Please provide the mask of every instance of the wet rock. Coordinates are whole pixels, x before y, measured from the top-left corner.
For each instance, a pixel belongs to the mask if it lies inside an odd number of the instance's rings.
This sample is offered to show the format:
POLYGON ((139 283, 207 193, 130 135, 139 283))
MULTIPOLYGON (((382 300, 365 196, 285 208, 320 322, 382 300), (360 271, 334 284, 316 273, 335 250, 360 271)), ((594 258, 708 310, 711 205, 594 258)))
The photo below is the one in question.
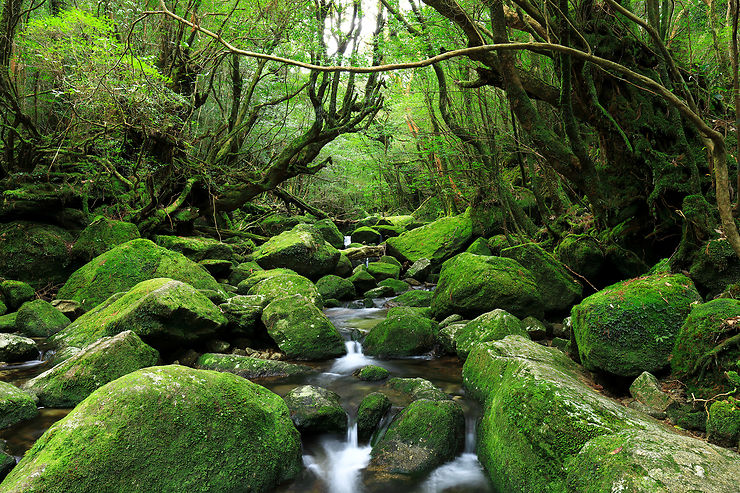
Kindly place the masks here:
POLYGON ((414 263, 421 259, 427 259, 434 265, 438 265, 465 249, 472 239, 473 231, 473 223, 468 213, 456 216, 441 218, 431 223, 404 233, 397 237, 386 239, 388 253, 403 262, 414 263))
POLYGON ((370 262, 367 266, 367 272, 375 278, 379 282, 388 279, 398 279, 400 275, 400 266, 386 262, 370 262))
POLYGON ((380 286, 367 291, 363 295, 364 298, 371 298, 369 299, 389 297, 394 295, 394 291, 392 287, 386 286, 380 286))
POLYGON ((254 259, 263 269, 288 268, 303 276, 313 279, 318 279, 323 276, 334 272, 340 257, 339 251, 324 240, 320 234, 308 231, 291 230, 271 238, 254 252, 254 259))
POLYGON ((327 275, 318 280, 315 287, 324 299, 350 300, 355 298, 356 296, 355 288, 352 282, 335 275, 327 275))
POLYGON ((0 382, 0 429, 6 428, 14 425, 22 421, 35 417, 38 413, 37 405, 33 397, 29 394, 9 383, 4 382, 0 382))
POLYGON ((373 392, 365 397, 360 404, 357 415, 358 437, 359 441, 369 441, 381 422, 391 408, 391 402, 388 397, 379 392, 373 392))
POLYGON ((57 333, 70 324, 70 320, 62 313, 49 303, 40 299, 24 303, 19 309, 16 320, 16 329, 27 336, 34 337, 48 337, 57 333))
POLYGON ((356 293, 363 293, 368 291, 377 287, 377 283, 376 279, 365 270, 359 270, 352 274, 348 279, 355 287, 356 293))
POLYGON ((39 351, 34 340, 29 338, 17 335, 4 333, 0 333, 0 361, 8 363, 26 361, 35 359, 39 357, 39 351))
POLYGON ((344 237, 336 225, 332 220, 327 218, 316 222, 312 226, 324 239, 326 241, 335 248, 340 249, 344 247, 344 237))
POLYGON ((320 309, 323 305, 321 295, 314 284, 307 278, 299 275, 279 274, 265 279, 257 283, 247 291, 247 295, 255 295, 264 297, 268 303, 280 300, 284 298, 299 295, 308 300, 320 309))
POLYGON ((440 329, 437 335, 437 341, 446 354, 457 355, 455 339, 464 328, 469 321, 465 321, 462 323, 452 323, 445 326, 440 329))
POLYGON ((473 348, 480 343, 503 339, 505 337, 509 335, 518 335, 529 338, 528 334, 523 328, 520 320, 506 311, 497 309, 490 312, 482 314, 466 324, 463 328, 456 333, 455 338, 455 347, 458 355, 461 359, 465 359, 473 348))
POLYGON ((434 347, 438 325, 432 320, 419 315, 414 309, 407 307, 398 307, 388 310, 387 318, 371 329, 364 341, 364 347, 367 354, 386 358, 419 355, 429 351, 434 347))
POLYGON ((459 323, 463 321, 463 317, 458 314, 454 314, 449 316, 444 319, 439 323, 439 327, 442 328, 452 324, 459 323))
POLYGON ((286 362, 232 354, 231 355, 223 354, 206 353, 200 356, 196 363, 197 368, 207 370, 212 370, 232 373, 242 377, 250 379, 261 378, 280 378, 310 375, 317 372, 313 369, 304 365, 291 364, 286 362))
POLYGON ((77 301, 73 300, 68 300, 56 299, 51 301, 51 305, 58 310, 71 321, 76 319, 85 313, 85 311, 81 304, 77 301))
POLYGON ((413 400, 423 399, 432 400, 447 400, 451 398, 444 392, 429 381, 422 378, 400 378, 396 377, 391 379, 387 383, 388 387, 401 393, 413 400))
POLYGON ((297 387, 289 392, 284 399, 290 411, 290 416, 297 429, 302 433, 316 434, 321 433, 342 433, 347 431, 347 414, 339 403, 340 397, 336 393, 318 386, 306 385, 297 387))
POLYGON ((414 289, 406 292, 389 301, 387 305, 392 306, 424 307, 430 307, 433 296, 433 292, 420 289, 414 289))
POLYGON ((406 276, 414 279, 423 283, 427 278, 431 271, 431 267, 432 265, 430 260, 426 258, 421 258, 413 263, 406 272, 406 276))
POLYGON ((359 379, 365 381, 380 381, 385 379, 389 377, 390 373, 387 369, 374 365, 369 365, 355 371, 353 375, 359 379))
POLYGON ((406 292, 410 289, 410 285, 406 282, 395 279, 386 279, 378 283, 378 287, 387 287, 393 289, 393 295, 399 295, 406 292))

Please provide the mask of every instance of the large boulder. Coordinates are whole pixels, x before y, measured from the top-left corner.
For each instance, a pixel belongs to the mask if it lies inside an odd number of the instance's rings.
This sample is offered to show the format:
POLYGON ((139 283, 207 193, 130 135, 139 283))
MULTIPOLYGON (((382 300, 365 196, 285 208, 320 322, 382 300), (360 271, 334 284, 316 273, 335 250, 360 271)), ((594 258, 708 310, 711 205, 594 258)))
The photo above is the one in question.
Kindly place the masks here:
POLYGON ((60 331, 70 324, 70 320, 60 311, 49 303, 40 299, 24 303, 19 309, 16 320, 16 329, 25 335, 32 337, 48 337, 60 331))
POLYGON ((234 256, 233 246, 223 243, 211 238, 195 237, 185 237, 162 235, 156 236, 156 243, 160 246, 181 253, 188 258, 196 262, 200 262, 207 259, 213 259, 232 260, 234 256))
POLYGON ((236 286, 256 272, 264 270, 255 262, 251 261, 240 263, 233 267, 228 279, 229 284, 236 286))
POLYGON ((352 232, 351 237, 351 241, 354 243, 369 245, 376 245, 381 242, 381 235, 378 230, 367 226, 362 226, 357 228, 352 232))
POLYGON ((12 426, 24 420, 33 418, 39 413, 33 397, 29 394, 9 383, 0 381, 0 429, 12 426))
POLYGON ((23 389, 38 398, 41 406, 58 408, 73 407, 83 400, 94 391, 105 384, 134 371, 156 364, 159 358, 158 351, 145 344, 133 331, 125 331, 114 336, 104 337, 93 343, 62 362, 25 383, 23 389))
POLYGON ((309 375, 317 372, 313 369, 304 365, 299 365, 277 360, 268 360, 232 354, 205 353, 199 357, 196 363, 197 368, 205 370, 211 370, 232 373, 239 376, 250 379, 263 378, 283 378, 309 375))
POLYGON ((317 222, 310 226, 319 233, 324 239, 326 241, 335 248, 340 249, 344 247, 344 235, 339 230, 335 223, 330 219, 326 218, 317 222))
POLYGON ((501 309, 497 309, 481 315, 469 322, 460 330, 455 333, 454 342, 454 346, 458 355, 461 359, 465 359, 468 355, 474 346, 480 343, 503 339, 505 337, 509 335, 519 335, 529 339, 529 336, 518 318, 501 309))
POLYGON ((378 392, 372 392, 363 398, 357 412, 357 417, 358 439, 361 441, 368 441, 376 431, 382 420, 390 410, 392 406, 390 399, 382 393, 378 392))
POLYGON ((230 298, 224 303, 220 304, 219 308, 226 317, 228 321, 228 329, 234 334, 251 337, 259 334, 259 322, 264 308, 268 303, 266 296, 250 295, 237 295, 230 298))
POLYGON ((206 269, 179 253, 158 246, 146 239, 136 239, 120 245, 94 259, 73 273, 57 294, 57 298, 73 300, 81 302, 84 308, 89 310, 116 293, 127 291, 140 282, 149 279, 166 277, 187 283, 198 289, 221 290, 219 285, 206 269))
POLYGON ((254 252, 254 259, 263 269, 272 269, 282 267, 292 269, 299 274, 312 279, 317 279, 325 275, 333 273, 339 260, 340 252, 324 240, 322 236, 316 232, 308 231, 290 230, 271 238, 254 252))
POLYGON ((366 337, 364 343, 364 349, 367 354, 386 358, 419 355, 430 351, 434 346, 436 340, 437 324, 432 320, 419 315, 417 311, 409 307, 396 307, 389 310, 386 319, 373 327, 366 337))
POLYGON ((174 350, 185 344, 192 344, 214 334, 216 330, 227 323, 227 319, 209 299, 188 284, 165 278, 159 278, 140 282, 126 293, 113 296, 97 307, 79 318, 60 332, 51 337, 50 342, 63 346, 83 347, 105 336, 111 336, 127 330, 133 331, 147 343, 160 350, 174 350))
POLYGON ((98 216, 80 233, 71 250, 71 255, 75 260, 85 263, 113 248, 129 241, 140 238, 140 234, 136 225, 131 223, 109 219, 103 216, 98 216))
POLYGON ((468 214, 458 215, 458 216, 442 218, 431 223, 404 233, 397 237, 387 239, 386 243, 389 254, 404 262, 414 263, 421 259, 426 258, 433 264, 438 265, 465 249, 472 239, 473 233, 473 222, 468 214))
POLYGON ((512 247, 503 249, 501 253, 502 257, 512 258, 528 269, 532 274, 538 286, 540 295, 545 312, 562 312, 568 310, 581 299, 583 290, 581 285, 573 278, 563 265, 551 254, 542 249, 539 245, 532 243, 526 243, 512 247))
POLYGON ((266 491, 295 476, 302 467, 299 435, 289 418, 288 410, 281 398, 266 389, 243 378, 231 374, 198 370, 173 365, 143 369, 119 378, 94 392, 63 419, 55 423, 33 446, 0 486, 0 493, 23 492, 115 491, 201 492, 212 491, 266 491))
POLYGON ((35 291, 32 286, 24 282, 15 280, 6 280, 1 282, 0 283, 0 292, 8 309, 11 311, 17 310, 25 302, 33 300, 35 296, 35 291))
MULTIPOLYGON (((264 297, 268 303, 287 297, 299 295, 308 300, 318 307, 323 307, 323 299, 313 282, 305 277, 295 274, 281 274, 272 276, 261 281, 256 284, 247 291, 247 295, 255 295, 264 297)), ((252 279, 248 278, 246 282, 252 279)))
POLYGON ((354 286, 352 282, 335 275, 327 275, 318 280, 316 284, 316 288, 324 299, 348 300, 356 297, 356 294, 354 286))
POLYGON ((32 360, 39 357, 39 351, 34 341, 29 338, 13 334, 0 333, 0 361, 7 363, 32 360))
POLYGON ((434 317, 439 320, 456 313, 471 318, 498 308, 506 310, 518 317, 523 318, 530 315, 541 318, 543 310, 537 284, 531 273, 515 260, 509 258, 477 255, 466 253, 461 253, 443 264, 438 285, 433 296, 431 306, 434 317))
POLYGON ((701 441, 671 432, 655 421, 614 401, 592 389, 589 376, 565 355, 554 348, 547 348, 518 336, 510 336, 502 340, 481 344, 473 349, 463 368, 464 385, 467 392, 484 406, 478 432, 478 455, 492 482, 495 491, 590 491, 607 493, 614 491, 707 491, 730 492, 728 477, 736 477, 740 467, 737 456, 701 441), (674 487, 686 476, 696 487, 688 489, 674 487), (687 451, 703 459, 697 463, 702 468, 693 470, 687 451), (643 443, 647 452, 640 452, 643 443))
POLYGON ((449 400, 450 396, 443 391, 428 380, 419 377, 413 378, 403 378, 398 377, 390 379, 387 383, 387 387, 396 391, 403 395, 410 400, 417 400, 421 399, 432 400, 449 400))
POLYGON ((324 433, 344 433, 347 429, 347 415, 340 403, 340 396, 334 392, 321 387, 310 385, 304 385, 292 389, 284 398, 294 424, 301 433, 315 434, 324 433))
POLYGON ((279 298, 267 305, 262 314, 262 320, 266 327, 270 336, 287 356, 291 358, 306 360, 319 360, 344 355, 346 351, 343 338, 331 322, 315 304, 301 295, 295 295, 290 297, 279 298))
POLYGON ((388 279, 398 279, 400 275, 400 266, 385 262, 370 262, 367 266, 367 272, 375 278, 379 282, 388 279))
POLYGON ((239 282, 236 284, 237 288, 237 293, 241 295, 246 295, 252 287, 263 281, 276 276, 285 274, 290 275, 298 275, 296 272, 290 269, 280 268, 266 270, 259 268, 258 270, 254 270, 251 274, 245 277, 239 282))
POLYGON ((597 239, 589 235, 574 235, 572 234, 565 237, 556 248, 555 254, 562 263, 574 271, 592 281, 599 276, 605 262, 605 254, 597 239))
POLYGON ((20 280, 28 283, 37 289, 41 288, 50 284, 57 285, 64 283, 72 269, 70 249, 75 241, 70 233, 56 226, 19 221, 4 224, 0 223, 0 239, 2 239, 2 254, 0 258, 0 278, 20 280))
POLYGON ((682 275, 658 274, 620 282, 590 296, 573 308, 571 315, 573 331, 581 360, 587 369, 600 370, 623 376, 636 376, 644 371, 655 372, 666 366, 677 335, 693 304, 702 302, 691 280, 682 275))

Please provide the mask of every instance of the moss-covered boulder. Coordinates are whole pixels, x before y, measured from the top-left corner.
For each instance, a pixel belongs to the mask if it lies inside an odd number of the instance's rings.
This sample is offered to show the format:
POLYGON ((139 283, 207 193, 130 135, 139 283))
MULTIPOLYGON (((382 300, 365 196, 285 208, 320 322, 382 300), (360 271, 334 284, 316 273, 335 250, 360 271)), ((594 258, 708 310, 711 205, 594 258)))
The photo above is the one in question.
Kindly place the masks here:
POLYGON ((264 280, 280 275, 298 275, 296 272, 290 269, 281 268, 264 270, 260 268, 242 280, 237 285, 237 293, 241 295, 246 295, 251 289, 253 287, 264 280))
POLYGON ((387 287, 392 289, 394 295, 399 295, 406 292, 410 290, 410 285, 406 282, 395 279, 386 279, 378 283, 378 287, 387 287))
POLYGON ((348 279, 355 287, 356 293, 364 293, 368 291, 377 287, 377 280, 371 275, 363 268, 358 270, 351 275, 348 279))
POLYGON ((581 360, 587 369, 600 370, 623 376, 636 376, 645 371, 654 372, 666 366, 680 329, 693 304, 700 302, 701 298, 690 279, 682 275, 659 274, 624 281, 610 286, 590 296, 573 308, 571 315, 573 331, 581 360))
POLYGON ((0 362, 8 363, 32 360, 39 357, 39 351, 35 343, 32 339, 18 335, 12 334, 0 333, 0 362))
POLYGON ((724 447, 736 447, 740 445, 740 400, 729 396, 726 400, 721 400, 713 402, 709 409, 706 427, 707 431, 707 439, 711 442, 724 447))
POLYGON ((728 284, 735 282, 740 278, 740 260, 726 239, 709 241, 699 248, 689 269, 689 275, 696 284, 700 291, 710 298, 722 292, 728 284))
POLYGON ((426 399, 427 400, 449 400, 450 396, 443 391, 428 380, 419 377, 413 378, 403 378, 398 377, 388 380, 387 387, 396 391, 403 395, 410 400, 426 399))
POLYGON ((263 311, 262 320, 265 325, 270 336, 287 356, 291 358, 306 360, 319 360, 343 355, 346 351, 343 338, 331 322, 315 304, 301 295, 295 295, 290 297, 283 297, 271 302, 263 311))
POLYGON ((156 245, 148 239, 136 239, 118 246, 94 259, 73 273, 58 293, 57 298, 80 301, 85 309, 91 309, 115 293, 127 291, 140 282, 149 279, 166 277, 189 284, 197 289, 222 290, 215 279, 201 266, 181 254, 156 245))
POLYGON ((423 317, 410 307, 396 307, 389 310, 386 319, 373 327, 366 337, 364 343, 364 349, 367 354, 386 358, 418 355, 426 353, 432 349, 436 340, 437 324, 433 320, 423 317))
POLYGON ((259 323, 263 309, 267 305, 269 300, 264 296, 251 295, 237 295, 230 298, 224 303, 218 305, 228 322, 227 327, 231 333, 249 337, 255 336, 259 330, 259 323))
POLYGON ((33 287, 25 282, 14 280, 6 280, 1 282, 0 283, 0 292, 8 309, 11 311, 15 311, 26 302, 33 300, 35 297, 35 292, 33 287))
POLYGON ((233 267, 228 279, 229 284, 234 286, 238 286, 242 281, 248 278, 253 274, 258 271, 262 271, 263 270, 256 262, 250 261, 240 263, 233 267))
POLYGON ((340 249, 344 247, 344 235, 339 230, 335 223, 330 219, 327 218, 316 222, 312 226, 324 239, 326 241, 335 248, 340 249))
POLYGON ((416 280, 422 282, 426 281, 428 277, 431 272, 432 265, 430 260, 425 258, 421 258, 413 263, 407 270, 405 274, 407 278, 415 279, 416 280))
POLYGON ((520 320, 516 317, 501 309, 497 309, 481 315, 469 322, 460 330, 455 335, 455 341, 454 346, 458 355, 461 359, 465 359, 475 345, 482 343, 502 339, 509 335, 519 335, 526 338, 530 338, 522 326, 520 320))
POLYGON ((352 232, 351 237, 351 242, 367 245, 378 245, 381 241, 381 235, 376 229, 366 226, 362 226, 357 228, 352 232))
POLYGON ((37 405, 31 395, 9 383, 0 381, 0 429, 12 426, 22 421, 35 417, 38 413, 37 405))
POLYGON ((36 396, 42 406, 59 408, 74 407, 94 391, 109 382, 139 369, 155 365, 159 358, 158 351, 145 344, 133 331, 125 331, 114 336, 104 337, 88 346, 64 361, 25 383, 23 389, 36 396))
POLYGON ((700 385, 724 392, 732 390, 724 376, 725 371, 737 371, 740 358, 740 345, 731 343, 732 338, 738 339, 737 333, 740 326, 740 300, 730 299, 718 299, 694 306, 682 326, 675 340, 670 363, 674 373, 683 378, 688 376, 693 380, 701 376, 700 385))
POLYGON ((524 330, 532 340, 541 340, 546 338, 548 333, 547 326, 541 321, 532 316, 527 317, 521 321, 521 325, 524 330))
POLYGON ((287 216, 279 213, 277 214, 272 214, 260 221, 259 226, 267 236, 273 236, 289 230, 302 223, 311 224, 316 220, 306 216, 287 216))
POLYGON ((266 491, 295 476, 302 468, 299 435, 290 420, 287 408, 281 398, 264 388, 232 374, 197 370, 174 365, 143 369, 120 378, 98 389, 44 434, 0 486, 0 492, 40 492, 99 491, 102 484, 106 490, 119 492, 144 490, 163 492, 266 491))
POLYGON ((197 237, 186 237, 163 235, 159 235, 155 238, 157 245, 181 253, 192 261, 199 262, 208 259, 213 259, 232 260, 234 256, 233 246, 211 238, 197 237))
POLYGON ((32 337, 48 337, 60 331, 70 324, 70 320, 56 308, 49 303, 40 299, 24 303, 19 309, 16 320, 16 329, 25 335, 32 337))
POLYGON ((392 225, 378 224, 373 227, 384 239, 398 236, 403 233, 408 229, 402 226, 392 225))
POLYGON ((397 237, 385 240, 389 254, 404 262, 414 263, 423 258, 427 258, 433 265, 438 265, 465 249, 472 239, 473 231, 473 222, 468 214, 458 215, 458 216, 442 218, 431 223, 404 233, 397 237))
POLYGON ((644 372, 634 380, 630 386, 630 393, 635 399, 649 408, 659 413, 664 413, 670 405, 675 402, 671 396, 662 390, 656 377, 648 372, 644 372))
POLYGON ((354 376, 363 381, 380 381, 386 379, 391 374, 388 370, 382 367, 374 365, 369 365, 361 368, 352 373, 354 376))
POLYGON ((451 460, 461 452, 464 446, 465 428, 465 420, 462 408, 456 402, 449 400, 434 400, 420 399, 412 402, 396 416, 383 436, 372 449, 370 462, 365 474, 372 481, 373 476, 383 482, 395 479, 416 478, 429 472, 438 466, 451 460))
POLYGON ((560 313, 568 310, 582 298, 582 286, 576 281, 559 261, 551 254, 542 249, 539 245, 532 243, 525 243, 514 247, 506 248, 501 251, 501 256, 514 259, 531 272, 538 286, 540 295, 545 312, 553 312, 560 313))
POLYGON ((225 316, 209 299, 188 284, 165 278, 159 278, 140 282, 125 294, 115 295, 105 302, 81 317, 51 338, 50 341, 61 346, 83 347, 103 337, 112 336, 127 330, 133 331, 148 344, 160 350, 174 350, 185 344, 191 344, 213 335, 219 328, 227 323, 225 316))
POLYGON ((350 300, 356 297, 355 287, 352 282, 335 275, 327 275, 318 280, 315 287, 324 299, 350 300))
POLYGON ((498 308, 507 310, 514 315, 521 318, 531 315, 539 318, 543 315, 543 310, 537 284, 531 273, 515 260, 508 258, 483 256, 466 253, 462 253, 444 263, 440 275, 439 283, 433 295, 431 306, 434 317, 439 320, 455 313, 471 318, 498 308))
POLYGON ((268 360, 232 354, 227 354, 205 353, 199 357, 196 363, 197 368, 205 370, 211 370, 232 373, 239 376, 250 379, 267 378, 281 378, 303 376, 314 374, 316 371, 308 366, 295 364, 277 360, 268 360))
POLYGON ((488 245, 488 241, 484 238, 477 238, 466 250, 466 252, 478 255, 490 256, 493 255, 488 245))
POLYGON ((334 392, 321 387, 310 385, 304 385, 295 388, 286 395, 284 399, 290 412, 290 416, 297 429, 302 433, 312 434, 325 433, 344 433, 347 429, 347 415, 340 403, 340 396, 334 392))
POLYGON ((603 267, 605 260, 605 254, 597 239, 589 235, 568 235, 562 240, 555 250, 555 254, 560 261, 574 271, 590 280, 596 278, 600 273, 603 267))
POLYGON ((340 257, 334 272, 334 274, 340 277, 344 278, 349 277, 352 273, 353 268, 352 263, 344 252, 340 252, 340 257))
POLYGON ((333 273, 339 260, 340 254, 338 250, 325 241, 323 237, 316 232, 292 230, 271 238, 254 252, 254 259, 263 269, 272 269, 282 267, 291 269, 299 274, 312 279, 317 279, 325 275, 333 273))
POLYGON ((109 219, 103 216, 98 216, 80 233, 71 250, 72 257, 77 261, 85 263, 113 248, 129 241, 140 238, 140 234, 136 225, 131 223, 109 219))
POLYGON ((394 306, 423 307, 430 307, 434 292, 420 289, 412 289, 398 296, 389 302, 389 305, 394 306))
POLYGON ((70 253, 74 240, 71 234, 65 230, 56 226, 19 221, 4 224, 0 223, 0 237, 2 241, 2 254, 0 258, 0 278, 19 280, 27 283, 38 289, 50 284, 57 285, 64 283, 73 268, 70 253))
POLYGON ((398 279, 400 275, 400 266, 386 262, 370 262, 367 266, 367 272, 375 278, 379 282, 386 279, 398 279))
POLYGON ((319 308, 323 307, 322 297, 313 282, 305 277, 299 275, 283 274, 279 274, 268 278, 261 281, 249 289, 247 295, 255 295, 264 297, 268 303, 287 297, 299 295, 308 300, 319 308))
POLYGON ((15 332, 15 325, 17 316, 17 312, 13 312, 2 316, 0 316, 0 333, 15 332))
POLYGON ((358 439, 361 441, 368 441, 376 431, 380 423, 391 408, 392 404, 389 398, 381 392, 373 392, 363 398, 358 409, 357 416, 358 439))
POLYGON ((389 286, 379 286, 367 291, 363 295, 364 299, 371 299, 389 297, 395 295, 393 288, 389 286))

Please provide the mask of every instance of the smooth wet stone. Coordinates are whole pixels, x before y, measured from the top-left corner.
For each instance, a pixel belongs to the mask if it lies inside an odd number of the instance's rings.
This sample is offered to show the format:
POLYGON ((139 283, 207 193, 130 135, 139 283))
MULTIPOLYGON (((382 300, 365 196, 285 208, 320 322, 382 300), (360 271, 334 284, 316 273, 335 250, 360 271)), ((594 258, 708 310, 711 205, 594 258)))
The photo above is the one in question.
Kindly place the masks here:
POLYGON ((196 363, 197 368, 207 370, 212 370, 232 373, 248 379, 261 378, 280 378, 311 375, 316 373, 316 370, 304 365, 294 364, 282 361, 270 360, 232 354, 221 354, 207 353, 200 356, 196 363))
POLYGON ((389 380, 386 385, 390 388, 399 392, 414 400, 422 399, 433 400, 449 400, 450 396, 437 387, 431 382, 425 379, 417 377, 415 378, 403 378, 397 377, 389 380))
POLYGON ((318 434, 323 433, 342 433, 347 431, 347 414, 341 406, 339 394, 321 387, 310 385, 298 386, 289 392, 284 399, 290 411, 290 416, 297 429, 302 433, 318 434))
POLYGON ((353 374, 354 376, 363 381, 380 381, 385 379, 389 377, 390 373, 387 369, 377 366, 373 365, 369 365, 355 371, 353 374))

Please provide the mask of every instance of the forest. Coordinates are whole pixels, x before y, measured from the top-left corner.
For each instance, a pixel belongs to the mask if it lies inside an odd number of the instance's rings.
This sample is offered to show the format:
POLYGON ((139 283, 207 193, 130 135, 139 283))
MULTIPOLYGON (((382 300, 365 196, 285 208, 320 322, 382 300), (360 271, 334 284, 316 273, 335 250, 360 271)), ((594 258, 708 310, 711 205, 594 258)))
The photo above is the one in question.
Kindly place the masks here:
POLYGON ((740 469, 740 0, 0 0, 0 492, 228 492, 341 493, 678 492, 738 493, 740 469))

